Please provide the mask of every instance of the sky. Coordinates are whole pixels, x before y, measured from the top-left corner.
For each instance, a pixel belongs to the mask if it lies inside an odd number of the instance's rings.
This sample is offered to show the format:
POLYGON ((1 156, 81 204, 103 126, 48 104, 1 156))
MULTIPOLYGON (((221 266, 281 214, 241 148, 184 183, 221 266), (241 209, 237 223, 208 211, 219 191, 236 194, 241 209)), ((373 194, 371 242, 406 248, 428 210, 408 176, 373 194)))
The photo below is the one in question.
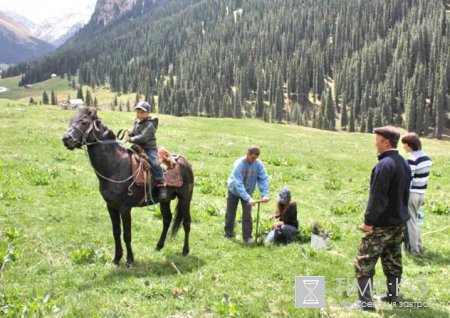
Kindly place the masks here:
POLYGON ((21 15, 34 22, 41 22, 49 18, 54 17, 79 10, 84 10, 84 8, 90 5, 93 9, 97 0, 0 0, 0 11, 10 11, 21 15))

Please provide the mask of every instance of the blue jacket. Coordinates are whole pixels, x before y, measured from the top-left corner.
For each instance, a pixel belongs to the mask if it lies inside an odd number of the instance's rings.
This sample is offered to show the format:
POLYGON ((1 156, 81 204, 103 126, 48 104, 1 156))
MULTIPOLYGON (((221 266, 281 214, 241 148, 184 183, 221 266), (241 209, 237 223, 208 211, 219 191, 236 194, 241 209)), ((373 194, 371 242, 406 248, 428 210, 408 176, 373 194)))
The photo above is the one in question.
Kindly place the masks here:
POLYGON ((411 171, 409 166, 404 158, 400 156, 397 150, 389 150, 378 156, 379 161, 372 171, 370 185, 369 201, 365 213, 365 224, 370 226, 381 227, 396 226, 404 223, 409 220, 408 205, 409 194, 411 179, 411 171))
POLYGON ((268 176, 262 162, 258 159, 252 164, 250 166, 246 159, 246 155, 236 160, 233 166, 233 169, 228 180, 228 190, 233 194, 241 198, 245 201, 249 201, 250 200, 257 184, 260 191, 263 196, 269 196, 269 187, 268 176))

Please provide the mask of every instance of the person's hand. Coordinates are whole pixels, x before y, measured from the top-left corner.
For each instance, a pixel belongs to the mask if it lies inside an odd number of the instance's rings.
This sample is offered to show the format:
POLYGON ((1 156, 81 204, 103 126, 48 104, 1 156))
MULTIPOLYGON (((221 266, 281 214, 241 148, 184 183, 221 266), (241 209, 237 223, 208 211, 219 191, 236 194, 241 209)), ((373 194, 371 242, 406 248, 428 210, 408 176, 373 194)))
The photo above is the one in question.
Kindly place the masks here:
POLYGON ((272 228, 275 229, 279 228, 284 225, 284 222, 278 222, 273 224, 272 223, 272 228))
POLYGON ((265 195, 262 199, 263 204, 264 203, 268 203, 270 200, 270 198, 266 196, 265 195))
POLYGON ((365 225, 367 224, 363 223, 360 229, 361 229, 361 231, 365 233, 369 233, 369 234, 373 232, 373 226, 365 225))
POLYGON ((253 206, 255 206, 257 203, 257 201, 253 199, 251 199, 248 201, 248 205, 253 206))
POLYGON ((130 134, 133 133, 129 130, 128 129, 125 133, 125 134, 124 138, 126 142, 129 142, 130 140, 130 134))
POLYGON ((269 220, 273 220, 275 218, 275 214, 273 214, 269 216, 269 220))

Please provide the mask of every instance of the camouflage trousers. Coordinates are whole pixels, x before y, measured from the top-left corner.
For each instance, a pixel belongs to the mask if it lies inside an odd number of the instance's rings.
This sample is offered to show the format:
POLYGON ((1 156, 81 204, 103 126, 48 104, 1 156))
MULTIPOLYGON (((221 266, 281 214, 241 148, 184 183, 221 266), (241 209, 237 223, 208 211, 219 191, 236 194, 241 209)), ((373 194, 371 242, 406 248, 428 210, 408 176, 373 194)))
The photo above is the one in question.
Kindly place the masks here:
POLYGON ((373 232, 362 238, 359 248, 355 263, 356 278, 371 277, 375 276, 375 267, 379 257, 381 259, 382 265, 385 276, 400 277, 402 273, 402 261, 401 246, 403 241, 403 237, 405 229, 405 225, 403 224, 398 226, 374 228, 373 232))

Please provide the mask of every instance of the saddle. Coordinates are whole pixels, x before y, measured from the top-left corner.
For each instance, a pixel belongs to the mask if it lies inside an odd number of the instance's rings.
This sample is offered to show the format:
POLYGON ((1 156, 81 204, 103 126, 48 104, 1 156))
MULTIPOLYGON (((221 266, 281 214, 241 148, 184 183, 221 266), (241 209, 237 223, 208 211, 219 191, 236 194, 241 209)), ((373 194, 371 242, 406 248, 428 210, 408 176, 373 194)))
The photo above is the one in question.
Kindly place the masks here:
POLYGON ((133 146, 130 152, 132 173, 134 182, 137 186, 144 186, 148 188, 151 178, 151 171, 148 157, 143 149, 137 146, 133 146))
MULTIPOLYGON (((131 164, 133 179, 137 186, 150 188, 151 172, 149 161, 147 156, 142 148, 134 145, 131 152, 131 164)), ((168 150, 163 147, 158 147, 158 155, 164 174, 164 176, 167 186, 176 187, 181 187, 183 183, 180 166, 177 161, 180 156, 178 155, 172 155, 168 150)))
POLYGON ((168 186, 177 187, 181 187, 183 184, 183 179, 182 179, 180 166, 178 160, 181 156, 171 154, 166 148, 162 147, 158 147, 158 155, 160 162, 162 170, 163 169, 165 181, 168 186))

